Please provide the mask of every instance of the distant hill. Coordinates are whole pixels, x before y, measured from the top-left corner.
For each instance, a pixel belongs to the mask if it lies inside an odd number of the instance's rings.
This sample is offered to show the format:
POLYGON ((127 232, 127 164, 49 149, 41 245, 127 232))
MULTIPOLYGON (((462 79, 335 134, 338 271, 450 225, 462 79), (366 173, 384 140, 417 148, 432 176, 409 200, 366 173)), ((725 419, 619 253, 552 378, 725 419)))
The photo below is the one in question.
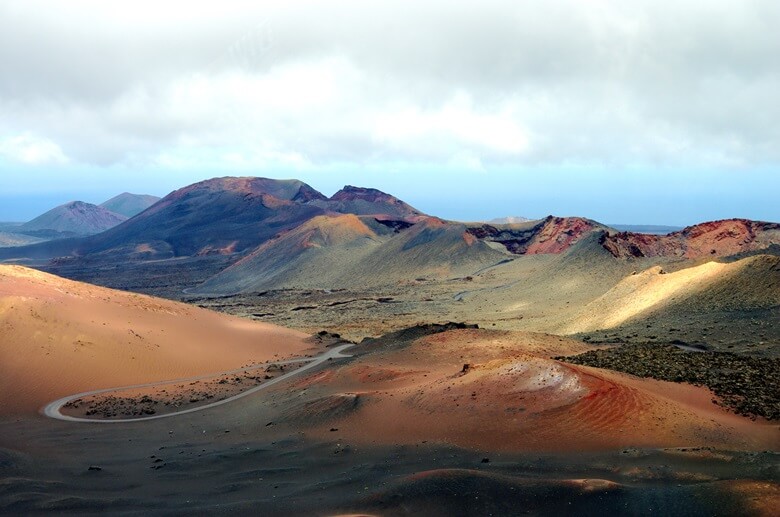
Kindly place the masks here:
POLYGON ((356 288, 423 277, 443 279, 455 275, 465 275, 481 267, 495 263, 505 258, 505 254, 492 248, 469 234, 465 225, 427 217, 414 224, 398 228, 377 216, 360 216, 346 214, 318 216, 294 229, 266 242, 246 257, 189 292, 194 293, 228 294, 284 287, 322 288, 349 287, 356 288))
POLYGON ((420 216, 425 214, 393 196, 372 188, 366 188, 347 185, 328 199, 320 199, 312 200, 311 204, 336 212, 360 215, 372 215, 381 214, 393 217, 408 218, 420 216))
POLYGON ((489 224, 510 224, 523 223, 528 222, 534 220, 525 217, 517 216, 506 216, 508 217, 496 218, 492 219, 486 222, 489 224))
POLYGON ((274 180, 262 178, 216 178, 188 186, 173 192, 123 225, 81 244, 82 253, 104 252, 110 250, 123 254, 139 252, 149 257, 193 256, 201 254, 238 252, 255 247, 279 232, 298 225, 323 211, 319 208, 302 204, 291 200, 302 190, 309 187, 298 180, 274 180))
POLYGON ((21 246, 36 243, 45 240, 41 238, 18 233, 6 232, 0 231, 0 247, 8 247, 21 246))
POLYGON ((476 226, 472 225, 468 228, 468 232, 475 237, 503 245, 510 253, 523 255, 528 254, 558 254, 564 252, 586 235, 598 230, 606 230, 605 225, 587 219, 576 217, 559 217, 550 216, 538 221, 531 221, 510 226, 485 224, 476 226))
POLYGON ((3 250, 0 254, 0 258, 52 258, 64 256, 97 257, 121 256, 133 259, 153 259, 234 253, 252 250, 281 232, 291 229, 316 216, 335 212, 378 215, 390 219, 419 217, 420 212, 394 197, 374 189, 346 187, 329 199, 302 181, 247 177, 225 177, 207 180, 176 190, 125 223, 99 235, 82 239, 73 239, 3 250))
POLYGON ((639 224, 635 225, 629 224, 609 224, 610 227, 620 231, 637 233, 654 234, 658 234, 663 235, 682 230, 683 227, 676 226, 654 225, 643 225, 639 224))
POLYGON ((17 232, 22 223, 14 222, 0 222, 0 247, 5 247, 20 246, 43 241, 43 239, 18 233, 17 232))
MULTIPOLYGON (((554 290, 574 296, 565 302, 574 307, 581 285, 602 294, 629 272, 661 264, 668 270, 683 259, 736 258, 780 246, 780 225, 739 219, 704 223, 665 235, 617 231, 596 221, 580 217, 548 217, 539 220, 501 224, 452 222, 429 216, 389 194, 370 188, 346 186, 329 198, 301 181, 248 177, 222 177, 199 182, 174 191, 139 214, 96 235, 0 248, 0 259, 49 260, 46 270, 91 282, 150 292, 180 293, 183 288, 192 292, 225 294, 270 289, 355 287, 414 284, 419 278, 447 281, 474 277, 487 270, 492 278, 507 275, 501 289, 466 296, 484 298, 486 311, 490 304, 518 306, 515 296, 535 290, 543 300, 554 290), (512 287, 518 282, 508 272, 517 270, 527 274, 516 292, 512 287), (529 260, 513 260, 521 256, 539 256, 529 260)), ((65 215, 81 214, 76 203, 66 210, 65 215)), ((85 231, 84 227, 70 226, 68 232, 85 231)), ((529 298, 529 308, 539 301, 529 298)), ((108 213, 105 207, 88 206, 108 213)))
POLYGON ((723 257, 767 248, 771 245, 780 243, 780 224, 742 219, 729 219, 698 224, 664 236, 627 232, 605 235, 603 245, 613 256, 623 258, 656 257, 674 257, 694 259, 704 257, 723 257))
POLYGON ((73 201, 54 208, 30 221, 19 226, 16 232, 28 234, 40 234, 40 236, 51 236, 52 233, 64 236, 97 234, 115 226, 126 220, 126 216, 115 213, 103 207, 80 201, 73 201))
POLYGON ((379 235, 354 214, 320 215, 283 234, 264 243, 243 259, 190 292, 227 294, 260 289, 281 284, 301 286, 330 286, 330 279, 361 259, 369 250, 381 244, 379 235))
POLYGON ((99 205, 115 213, 123 215, 130 218, 136 215, 154 204, 162 198, 156 197, 158 196, 133 194, 125 192, 114 197, 99 205))

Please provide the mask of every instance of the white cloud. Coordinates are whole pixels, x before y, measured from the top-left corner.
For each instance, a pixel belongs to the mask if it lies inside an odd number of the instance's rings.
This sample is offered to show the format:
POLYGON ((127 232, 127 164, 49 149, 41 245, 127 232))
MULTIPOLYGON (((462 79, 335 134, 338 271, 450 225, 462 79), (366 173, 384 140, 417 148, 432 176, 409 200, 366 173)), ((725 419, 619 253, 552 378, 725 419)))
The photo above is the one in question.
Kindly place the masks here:
POLYGON ((415 106, 409 106, 401 109, 378 114, 373 121, 372 135, 378 142, 390 145, 401 151, 410 150, 430 156, 441 156, 460 149, 467 149, 474 153, 521 155, 529 149, 529 139, 526 132, 513 115, 511 107, 505 106, 497 112, 483 112, 475 107, 469 95, 461 92, 435 109, 424 111, 415 106))
POLYGON ((25 133, 0 140, 0 155, 15 162, 31 165, 58 164, 62 164, 67 163, 68 159, 63 153, 61 148, 54 142, 45 138, 38 137, 29 133, 25 133))
POLYGON ((750 2, 665 0, 628 2, 604 0, 547 2, 496 0, 481 2, 441 1, 370 3, 352 1, 228 2, 140 2, 128 7, 85 0, 63 3, 32 0, 0 3, 0 135, 47 135, 33 143, 4 143, 3 154, 22 162, 65 161, 103 165, 135 163, 198 165, 186 152, 227 168, 250 164, 298 163, 298 167, 397 162, 455 164, 476 170, 509 163, 524 166, 574 164, 624 167, 661 164, 683 167, 762 166, 780 161, 780 105, 774 100, 780 88, 780 41, 774 31, 780 20, 780 4, 772 0, 750 2))
POLYGON ((311 170, 313 166, 310 161, 300 154, 275 151, 271 149, 222 148, 181 145, 164 151, 151 159, 151 165, 164 170, 221 170, 250 173, 265 169, 275 169, 304 171, 311 170))

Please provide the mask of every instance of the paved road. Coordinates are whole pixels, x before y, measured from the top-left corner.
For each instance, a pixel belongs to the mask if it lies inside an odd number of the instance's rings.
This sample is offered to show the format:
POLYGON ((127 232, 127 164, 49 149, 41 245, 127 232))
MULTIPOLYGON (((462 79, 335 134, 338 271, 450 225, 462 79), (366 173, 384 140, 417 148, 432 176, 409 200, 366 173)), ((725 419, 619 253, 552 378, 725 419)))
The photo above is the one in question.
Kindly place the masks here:
POLYGON ((172 413, 135 418, 115 419, 94 419, 75 417, 64 415, 60 412, 63 406, 72 400, 97 394, 129 389, 151 387, 179 382, 191 381, 214 377, 220 375, 238 373, 258 368, 262 366, 256 366, 190 378, 156 382, 121 387, 101 389, 70 395, 54 401, 44 407, 43 414, 51 418, 73 422, 77 422, 106 424, 145 421, 172 417, 204 410, 218 406, 252 394, 281 382, 293 376, 316 367, 329 360, 352 357, 341 353, 354 345, 349 344, 336 347, 325 352, 317 357, 277 362, 268 364, 287 364, 307 362, 304 366, 275 378, 269 380, 255 387, 228 398, 197 407, 186 409, 172 413))

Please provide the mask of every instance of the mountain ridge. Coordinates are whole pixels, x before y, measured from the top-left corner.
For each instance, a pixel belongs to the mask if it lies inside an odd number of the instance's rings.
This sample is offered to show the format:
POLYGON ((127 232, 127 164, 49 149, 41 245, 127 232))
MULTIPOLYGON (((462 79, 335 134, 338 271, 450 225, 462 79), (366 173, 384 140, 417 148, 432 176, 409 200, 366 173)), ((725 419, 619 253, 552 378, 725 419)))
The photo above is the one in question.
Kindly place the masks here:
POLYGON ((418 278, 442 279, 468 276, 521 256, 548 255, 583 255, 629 263, 642 259, 650 265, 689 259, 721 259, 780 245, 780 225, 739 219, 702 223, 665 236, 616 231, 597 221, 581 217, 559 217, 551 215, 539 220, 506 224, 460 223, 426 215, 394 196, 375 189, 347 185, 329 198, 302 181, 230 176, 205 180, 176 190, 132 218, 96 235, 0 249, 0 259, 49 260, 48 271, 117 287, 115 264, 125 262, 130 287, 157 283, 191 291, 235 292, 250 289, 285 288, 291 286, 329 289, 341 285, 411 282, 418 278), (245 280, 235 276, 241 268, 249 275, 245 280), (153 263, 148 267, 129 267, 130 263, 153 263), (217 287, 220 280, 233 287, 227 290, 217 287))
POLYGON ((666 235, 656 235, 627 232, 620 232, 604 236, 602 244, 615 258, 665 257, 677 257, 693 259, 709 256, 720 257, 761 249, 780 242, 780 224, 768 222, 735 218, 700 223, 666 235))

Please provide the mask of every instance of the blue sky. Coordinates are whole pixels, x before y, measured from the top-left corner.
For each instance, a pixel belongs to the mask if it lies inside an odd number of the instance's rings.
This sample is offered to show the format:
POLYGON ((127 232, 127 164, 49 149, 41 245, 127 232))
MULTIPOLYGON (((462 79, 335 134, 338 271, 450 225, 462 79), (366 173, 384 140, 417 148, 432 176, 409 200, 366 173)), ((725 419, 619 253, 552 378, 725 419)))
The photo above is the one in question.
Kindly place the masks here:
POLYGON ((779 3, 768 0, 750 2, 665 0, 627 2, 598 0, 448 2, 432 0, 414 2, 294 1, 287 2, 141 1, 125 4, 90 1, 8 0, 0 9, 0 220, 26 220, 73 198, 97 203, 123 191, 161 195, 198 180, 229 174, 301 179, 329 195, 345 184, 375 187, 394 194, 426 212, 451 219, 472 220, 506 216, 582 215, 608 223, 688 224, 731 216, 780 221, 776 192, 780 192, 780 74, 779 3))
MULTIPOLYGON (((287 171, 275 175, 272 171, 261 171, 257 174, 241 171, 237 175, 260 175, 282 179, 296 177, 329 196, 346 184, 375 187, 396 195, 424 212, 455 220, 484 220, 507 215, 517 215, 534 218, 550 215, 580 215, 608 223, 636 223, 684 226, 708 220, 736 217, 780 221, 777 197, 780 187, 780 175, 774 170, 755 170, 748 172, 717 172, 665 170, 623 172, 553 168, 520 170, 509 167, 481 173, 478 178, 469 170, 438 171, 433 167, 362 170, 343 166, 343 170, 287 171)), ((163 196, 176 188, 208 178, 233 174, 221 171, 110 171, 97 168, 87 171, 76 171, 65 174, 53 174, 47 170, 25 170, 25 181, 15 181, 14 175, 4 175, 0 180, 0 221, 27 220, 59 204, 76 199, 99 203, 123 191, 163 196)))

